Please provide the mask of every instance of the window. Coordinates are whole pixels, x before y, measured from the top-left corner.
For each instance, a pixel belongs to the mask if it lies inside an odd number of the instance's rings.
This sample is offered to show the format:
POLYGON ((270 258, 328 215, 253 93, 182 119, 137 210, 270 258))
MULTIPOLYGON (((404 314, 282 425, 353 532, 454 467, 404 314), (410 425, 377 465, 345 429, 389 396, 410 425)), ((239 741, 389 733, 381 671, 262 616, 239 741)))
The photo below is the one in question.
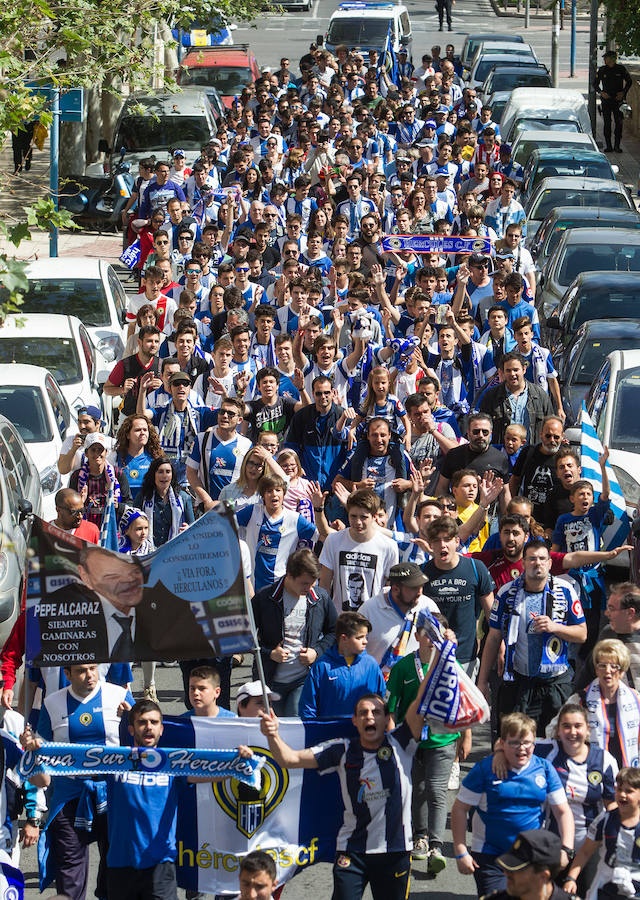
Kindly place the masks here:
POLYGON ((92 343, 90 338, 84 327, 80 325, 79 332, 79 336, 88 371, 90 381, 93 385, 95 378, 95 356, 92 343))
POLYGON ((383 47, 390 29, 393 25, 393 20, 380 18, 369 19, 359 18, 344 18, 334 19, 330 24, 327 36, 327 42, 331 44, 339 44, 343 43, 349 46, 378 46, 383 47))
POLYGON ((54 279, 29 279, 29 286, 20 309, 21 313, 40 313, 59 314, 76 316, 89 326, 105 326, 110 324, 110 319, 107 300, 102 282, 99 278, 93 279, 58 278, 54 279))
POLYGON ((31 467, 17 438, 8 426, 2 425, 0 429, 0 435, 2 439, 2 444, 7 454, 3 459, 6 468, 9 468, 14 477, 12 481, 19 493, 19 497, 29 498, 31 483, 31 467))
POLYGON ((121 322, 123 318, 123 313, 126 313, 127 305, 127 301, 126 294, 113 268, 109 267, 108 272, 108 281, 110 290, 113 297, 118 319, 121 322))
POLYGON ((46 388, 53 411, 55 420, 62 440, 66 437, 67 430, 70 422, 70 413, 69 408, 64 398, 56 384, 52 379, 47 379, 46 384, 46 388))
POLYGON ((16 337, 6 338, 0 337, 0 362, 29 364, 47 368, 54 376, 59 384, 68 385, 80 382, 82 378, 82 372, 75 342, 68 338, 56 338, 36 337, 30 338, 16 337))
POLYGON ((0 388, 0 411, 16 428, 26 443, 46 443, 51 441, 53 437, 41 389, 35 386, 3 385, 0 388))

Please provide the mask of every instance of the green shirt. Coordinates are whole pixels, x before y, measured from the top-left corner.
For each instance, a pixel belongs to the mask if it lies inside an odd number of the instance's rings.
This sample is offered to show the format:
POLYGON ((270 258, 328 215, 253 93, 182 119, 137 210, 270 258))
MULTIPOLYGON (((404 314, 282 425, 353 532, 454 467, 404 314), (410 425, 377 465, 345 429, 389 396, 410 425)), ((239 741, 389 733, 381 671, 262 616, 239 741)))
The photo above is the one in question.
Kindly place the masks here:
MULTIPOLYGON (((404 719, 408 708, 417 696, 421 681, 418 676, 415 663, 416 654, 412 652, 399 660, 391 670, 387 685, 389 710, 394 716, 397 724, 404 719)), ((428 738, 419 742, 419 748, 436 748, 451 744, 460 737, 460 733, 434 734, 430 728, 428 738)), ((428 663, 422 665, 422 672, 425 677, 428 669, 428 663)))

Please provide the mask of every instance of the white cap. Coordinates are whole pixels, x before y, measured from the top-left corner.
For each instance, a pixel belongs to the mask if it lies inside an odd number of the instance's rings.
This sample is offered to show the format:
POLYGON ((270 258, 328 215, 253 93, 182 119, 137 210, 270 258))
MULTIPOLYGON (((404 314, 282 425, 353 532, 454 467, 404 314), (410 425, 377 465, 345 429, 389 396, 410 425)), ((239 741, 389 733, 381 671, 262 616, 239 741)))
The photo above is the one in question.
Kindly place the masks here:
MULTIPOLYGON (((245 700, 252 697, 263 697, 263 688, 262 683, 258 680, 245 683, 238 688, 236 699, 236 703, 239 705, 241 701, 245 700)), ((267 687, 266 692, 268 697, 273 700, 279 700, 280 696, 267 687)))
POLYGON ((86 436, 84 441, 83 450, 86 451, 90 447, 96 444, 99 444, 109 451, 109 438, 105 435, 99 432, 95 432, 86 436))

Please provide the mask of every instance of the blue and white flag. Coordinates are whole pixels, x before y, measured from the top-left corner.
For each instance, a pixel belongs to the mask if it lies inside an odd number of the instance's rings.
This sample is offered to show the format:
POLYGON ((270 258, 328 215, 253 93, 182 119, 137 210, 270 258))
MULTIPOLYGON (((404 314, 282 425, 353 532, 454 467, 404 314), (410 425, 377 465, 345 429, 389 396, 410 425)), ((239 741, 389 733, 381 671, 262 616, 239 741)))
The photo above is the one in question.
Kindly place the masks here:
POLYGON ((117 518, 114 488, 110 486, 107 493, 100 531, 99 544, 105 548, 117 552, 119 547, 117 518))
MULTIPOLYGON (((248 746, 265 759, 262 769, 260 790, 250 789, 229 778, 212 784, 203 783, 187 786, 179 802, 177 844, 177 870, 179 886, 210 894, 238 894, 238 864, 246 854, 257 848, 269 852, 276 862, 278 883, 283 884, 299 870, 317 862, 332 862, 335 855, 335 840, 342 821, 343 810, 337 774, 319 775, 316 770, 303 769, 285 770, 276 763, 256 719, 231 718, 165 717, 161 746, 226 747, 248 746)), ((309 747, 334 738, 356 735, 351 720, 304 722, 298 719, 280 719, 280 735, 294 749, 309 747)))
POLYGON ((136 267, 140 259, 141 251, 140 239, 136 239, 132 244, 128 246, 120 257, 120 261, 130 270, 136 267))
POLYGON ((231 777, 253 788, 260 787, 260 771, 264 764, 264 757, 255 755, 246 758, 239 756, 236 749, 155 748, 123 747, 56 742, 52 743, 44 742, 38 750, 25 752, 21 758, 18 768, 21 777, 25 779, 43 773, 56 777, 117 775, 123 772, 152 772, 177 777, 231 777))
MULTIPOLYGON (((581 476, 591 482, 594 490, 594 500, 598 499, 602 490, 602 476, 600 467, 599 458, 604 449, 591 419, 583 402, 581 414, 581 476)), ((605 528, 602 537, 602 550, 609 550, 620 546, 625 543, 630 530, 630 520, 626 510, 626 503, 614 470, 608 459, 605 465, 609 482, 610 498, 610 508, 615 518, 613 522, 605 528)))
POLYGON ((487 238, 448 236, 443 235, 387 235, 382 237, 382 249, 386 252, 392 251, 401 252, 428 253, 437 252, 443 254, 464 254, 477 253, 490 254, 492 247, 491 240, 487 238))
POLYGON ((20 869, 14 867, 8 854, 4 851, 0 851, 0 896, 5 900, 23 900, 24 896, 24 877, 20 869))

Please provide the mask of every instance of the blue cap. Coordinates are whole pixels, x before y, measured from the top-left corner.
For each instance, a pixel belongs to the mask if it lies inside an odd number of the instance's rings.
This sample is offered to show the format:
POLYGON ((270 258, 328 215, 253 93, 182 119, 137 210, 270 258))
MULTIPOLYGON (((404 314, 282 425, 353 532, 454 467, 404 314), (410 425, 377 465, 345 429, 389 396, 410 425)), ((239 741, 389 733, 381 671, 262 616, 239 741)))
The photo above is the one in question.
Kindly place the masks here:
POLYGON ((425 121, 425 127, 430 128, 434 128, 434 130, 437 126, 436 122, 432 119, 425 121))
POLYGON ((184 150, 182 149, 175 149, 173 153, 173 157, 185 157, 186 155, 184 150))
POLYGON ((93 418, 96 422, 100 422, 102 419, 102 412, 98 407, 94 406, 80 406, 76 411, 76 415, 84 414, 88 415, 93 418))
POLYGON ((449 177, 450 173, 447 167, 443 166, 438 168, 435 173, 436 176, 441 175, 443 175, 449 177))
POLYGON ((442 105, 436 110, 436 114, 448 114, 450 109, 446 106, 442 105))

